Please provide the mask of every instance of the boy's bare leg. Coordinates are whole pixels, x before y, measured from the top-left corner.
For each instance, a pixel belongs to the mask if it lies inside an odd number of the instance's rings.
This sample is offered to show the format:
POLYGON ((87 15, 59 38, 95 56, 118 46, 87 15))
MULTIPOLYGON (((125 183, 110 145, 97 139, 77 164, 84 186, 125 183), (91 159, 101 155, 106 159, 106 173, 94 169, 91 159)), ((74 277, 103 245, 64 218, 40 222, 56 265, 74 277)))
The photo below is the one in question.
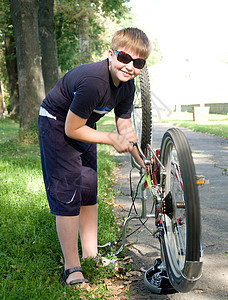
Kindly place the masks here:
MULTIPOLYGON (((80 236, 82 247, 82 256, 83 258, 90 257, 96 257, 98 253, 97 244, 97 238, 98 216, 98 212, 97 203, 96 205, 86 206, 81 206, 80 211, 80 215, 79 228, 80 236)), ((99 261, 99 266, 106 266, 110 264, 111 264, 115 265, 115 261, 102 257, 101 256, 101 261, 99 261)))
MULTIPOLYGON (((71 268, 80 266, 80 261, 78 253, 78 240, 79 220, 79 216, 56 216, 56 226, 59 239, 62 250, 64 256, 65 266, 65 270, 71 268)), ((83 278, 83 276, 81 272, 76 272, 71 274, 70 274, 66 281, 67 285, 70 281, 77 279, 83 278)))
POLYGON ((95 205, 81 206, 80 209, 79 228, 80 236, 82 247, 82 256, 83 258, 90 257, 96 257, 97 255, 97 237, 98 215, 98 211, 97 204, 95 205))

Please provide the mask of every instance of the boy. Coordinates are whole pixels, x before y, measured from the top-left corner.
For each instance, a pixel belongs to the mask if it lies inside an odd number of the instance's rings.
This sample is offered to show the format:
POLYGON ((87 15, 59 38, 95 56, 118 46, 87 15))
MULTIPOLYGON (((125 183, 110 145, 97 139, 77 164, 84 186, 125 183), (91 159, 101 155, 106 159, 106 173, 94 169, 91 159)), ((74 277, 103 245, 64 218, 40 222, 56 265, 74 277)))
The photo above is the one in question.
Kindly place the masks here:
POLYGON ((48 94, 41 105, 39 119, 39 135, 42 165, 44 181, 51 213, 56 215, 56 227, 64 258, 65 263, 62 275, 62 281, 66 284, 72 285, 84 282, 88 282, 83 276, 78 253, 78 233, 80 233, 83 258, 97 256, 97 185, 96 144, 100 143, 111 145, 119 152, 129 152, 142 164, 135 148, 130 145, 129 141, 135 142, 137 139, 131 123, 131 114, 134 96, 134 78, 139 75, 151 51, 151 44, 145 33, 136 28, 127 28, 118 31, 114 34, 108 54, 108 59, 95 63, 81 65, 69 71, 65 75, 48 94), (96 131, 96 121, 114 108, 116 125, 118 133, 102 132, 96 131))

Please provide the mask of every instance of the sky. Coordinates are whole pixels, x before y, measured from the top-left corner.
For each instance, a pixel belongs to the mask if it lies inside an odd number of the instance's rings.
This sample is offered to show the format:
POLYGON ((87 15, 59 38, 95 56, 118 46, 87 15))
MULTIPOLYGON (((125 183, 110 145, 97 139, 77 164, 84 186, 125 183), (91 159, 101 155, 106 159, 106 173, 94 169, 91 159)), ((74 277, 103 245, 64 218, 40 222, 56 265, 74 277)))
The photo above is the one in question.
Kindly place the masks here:
POLYGON ((191 56, 195 57, 200 56, 205 59, 215 59, 219 56, 221 56, 228 52, 228 19, 227 15, 228 9, 228 0, 130 0, 135 16, 135 25, 143 28, 146 32, 154 37, 158 38, 159 44, 165 54, 191 56))
POLYGON ((134 25, 144 30, 150 38, 157 38, 159 46, 164 57, 162 63, 153 66, 151 73, 153 91, 166 102, 167 100, 172 103, 179 103, 224 102, 228 102, 228 64, 222 63, 225 57, 228 62, 228 0, 129 0, 134 14, 134 25))

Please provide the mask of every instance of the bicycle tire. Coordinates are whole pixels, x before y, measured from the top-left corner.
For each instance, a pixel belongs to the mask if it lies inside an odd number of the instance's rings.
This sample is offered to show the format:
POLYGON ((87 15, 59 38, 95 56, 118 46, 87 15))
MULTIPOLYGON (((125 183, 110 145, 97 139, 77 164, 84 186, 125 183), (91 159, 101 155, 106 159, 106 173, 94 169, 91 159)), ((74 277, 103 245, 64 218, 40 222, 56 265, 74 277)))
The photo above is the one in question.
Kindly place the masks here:
POLYGON ((147 65, 141 70, 140 75, 136 78, 135 83, 136 89, 134 102, 133 107, 132 120, 133 124, 138 140, 143 151, 145 150, 147 144, 151 144, 152 130, 152 108, 151 101, 150 82, 148 70, 147 65))
POLYGON ((162 247, 168 275, 171 283, 178 292, 187 292, 191 290, 202 271, 201 254, 201 237, 200 210, 198 188, 196 183, 195 168, 192 157, 190 147, 186 138, 182 131, 176 128, 171 128, 164 134, 161 145, 161 161, 166 170, 166 177, 161 172, 161 182, 165 191, 163 203, 164 207, 163 217, 162 215, 164 232, 161 238, 162 247), (194 274, 186 276, 186 269, 190 262, 198 267, 194 274))

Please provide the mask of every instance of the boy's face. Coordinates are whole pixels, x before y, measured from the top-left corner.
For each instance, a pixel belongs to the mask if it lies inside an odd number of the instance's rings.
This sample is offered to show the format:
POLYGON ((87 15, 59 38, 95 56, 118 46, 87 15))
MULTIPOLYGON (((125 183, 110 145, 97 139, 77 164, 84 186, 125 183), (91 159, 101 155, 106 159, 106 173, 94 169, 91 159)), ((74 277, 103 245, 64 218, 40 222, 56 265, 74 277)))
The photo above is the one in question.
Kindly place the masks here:
MULTIPOLYGON (((137 68, 135 68, 132 61, 126 64, 121 62, 117 60, 117 54, 111 49, 110 48, 108 53, 109 63, 109 68, 112 78, 113 82, 117 87, 120 83, 120 81, 125 82, 134 78, 139 75, 141 70, 137 68)), ((115 49, 118 51, 123 51, 128 54, 134 59, 139 58, 135 53, 128 49, 122 48, 120 49, 115 49)))

